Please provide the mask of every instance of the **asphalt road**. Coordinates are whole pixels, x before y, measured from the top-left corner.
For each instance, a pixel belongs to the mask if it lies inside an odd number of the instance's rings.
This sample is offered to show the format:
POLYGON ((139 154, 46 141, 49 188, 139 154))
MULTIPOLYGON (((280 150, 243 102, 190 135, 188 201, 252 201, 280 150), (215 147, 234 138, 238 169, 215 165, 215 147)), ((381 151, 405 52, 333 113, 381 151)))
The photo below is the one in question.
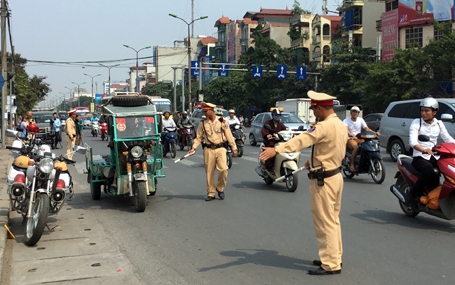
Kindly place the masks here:
MULTIPOLYGON (((137 213, 127 198, 110 196, 103 193, 100 201, 92 201, 84 172, 85 163, 81 154, 73 156, 79 161, 75 168, 70 169, 77 186, 77 195, 81 202, 68 205, 77 211, 81 211, 94 218, 92 227, 104 231, 112 247, 118 249, 143 284, 431 284, 455 284, 455 273, 453 269, 455 222, 438 219, 422 213, 414 218, 407 217, 401 212, 397 200, 389 191, 389 186, 394 183, 395 165, 384 152, 384 158, 387 176, 382 186, 375 184, 369 176, 365 174, 345 180, 341 213, 344 251, 342 275, 318 277, 307 275, 307 270, 316 268, 310 264, 318 255, 314 230, 312 224, 308 187, 309 181, 303 171, 299 176, 299 187, 295 193, 289 193, 283 184, 266 185, 253 169, 257 166, 258 147, 246 145, 243 158, 234 158, 233 166, 229 173, 225 200, 204 201, 206 194, 205 179, 201 149, 193 156, 175 165, 169 157, 165 159, 165 173, 167 177, 158 180, 158 190, 156 196, 149 198, 145 213, 137 213)), ((86 129, 84 141, 94 148, 98 154, 108 153, 107 143, 91 137, 86 129)), ((19 243, 14 243, 13 262, 25 246, 19 243)), ((307 149, 302 152, 302 165, 311 152, 307 149)), ((47 243, 46 248, 52 247, 53 243, 47 243)), ((178 157, 185 153, 178 150, 178 157)))

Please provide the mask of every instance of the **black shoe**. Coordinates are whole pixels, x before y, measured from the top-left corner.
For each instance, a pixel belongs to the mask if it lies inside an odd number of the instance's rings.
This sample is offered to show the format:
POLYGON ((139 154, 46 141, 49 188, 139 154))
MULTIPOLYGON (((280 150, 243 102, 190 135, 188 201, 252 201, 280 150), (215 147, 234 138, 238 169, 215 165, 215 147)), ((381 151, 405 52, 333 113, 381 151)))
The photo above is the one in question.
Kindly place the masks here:
POLYGON ((225 196, 224 192, 225 191, 221 192, 217 190, 216 190, 218 193, 219 198, 222 200, 224 200, 225 196))
POLYGON ((55 149, 60 149, 57 147, 55 147, 55 149))
POLYGON ((208 197, 204 200, 206 201, 210 201, 215 200, 215 197, 207 196, 208 197))
POLYGON ((341 270, 329 271, 327 271, 321 267, 318 268, 314 270, 309 270, 308 273, 310 275, 325 275, 340 274, 341 272, 341 270))
MULTIPOLYGON (((313 260, 313 265, 318 266, 322 266, 322 262, 319 260, 313 260)), ((340 265, 342 268, 342 263, 340 265)))

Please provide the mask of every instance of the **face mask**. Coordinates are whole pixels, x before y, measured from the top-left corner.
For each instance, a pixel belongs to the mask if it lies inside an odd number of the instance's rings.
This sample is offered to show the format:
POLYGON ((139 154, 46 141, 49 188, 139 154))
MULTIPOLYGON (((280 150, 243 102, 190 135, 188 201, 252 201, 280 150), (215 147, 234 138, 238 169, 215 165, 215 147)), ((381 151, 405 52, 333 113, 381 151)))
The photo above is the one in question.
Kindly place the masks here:
POLYGON ((280 121, 281 116, 279 115, 273 115, 273 120, 276 121, 280 121))

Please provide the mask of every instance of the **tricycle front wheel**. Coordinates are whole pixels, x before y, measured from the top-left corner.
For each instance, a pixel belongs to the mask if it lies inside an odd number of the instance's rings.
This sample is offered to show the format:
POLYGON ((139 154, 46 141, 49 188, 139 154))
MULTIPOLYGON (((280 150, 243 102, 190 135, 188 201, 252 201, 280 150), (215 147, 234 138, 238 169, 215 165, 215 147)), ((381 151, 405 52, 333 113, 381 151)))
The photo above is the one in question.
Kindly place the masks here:
MULTIPOLYGON (((146 185, 146 181, 138 181, 134 183, 136 184, 134 188, 136 189, 134 195, 134 202, 135 208, 137 212, 144 212, 146 207, 147 201, 146 185)), ((132 189, 129 190, 132 191, 132 189)))
POLYGON ((91 195, 92 199, 95 200, 100 200, 101 194, 101 188, 102 182, 91 182, 92 178, 92 177, 91 173, 88 173, 88 177, 87 180, 90 185, 91 195))

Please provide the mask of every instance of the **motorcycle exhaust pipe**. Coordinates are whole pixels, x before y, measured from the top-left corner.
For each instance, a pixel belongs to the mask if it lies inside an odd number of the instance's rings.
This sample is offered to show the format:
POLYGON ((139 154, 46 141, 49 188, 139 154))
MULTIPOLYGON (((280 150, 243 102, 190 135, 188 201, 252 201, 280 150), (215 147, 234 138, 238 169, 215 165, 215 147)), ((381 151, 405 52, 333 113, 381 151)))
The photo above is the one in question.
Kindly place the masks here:
POLYGON ((407 194, 402 192, 396 185, 392 185, 390 188, 390 191, 403 203, 407 205, 408 204, 408 200, 409 198, 407 194))

